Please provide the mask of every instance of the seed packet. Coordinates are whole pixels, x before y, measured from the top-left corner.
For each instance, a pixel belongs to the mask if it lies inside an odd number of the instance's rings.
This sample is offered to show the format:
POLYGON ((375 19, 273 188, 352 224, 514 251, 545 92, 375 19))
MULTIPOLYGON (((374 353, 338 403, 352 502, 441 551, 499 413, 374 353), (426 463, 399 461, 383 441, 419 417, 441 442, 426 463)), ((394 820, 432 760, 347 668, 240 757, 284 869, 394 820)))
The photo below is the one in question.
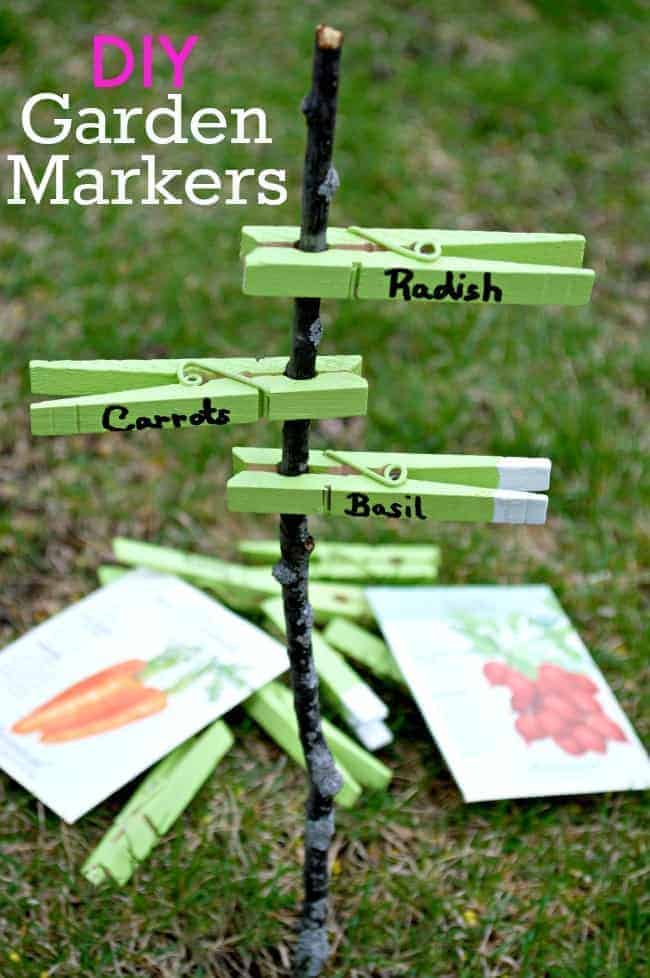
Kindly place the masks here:
POLYGON ((192 586, 172 576, 137 569, 102 588, 42 624, 0 652, 0 767, 70 824, 191 736, 289 668, 285 650, 279 642, 192 586))
POLYGON ((552 592, 547 586, 495 587, 369 588, 367 594, 380 626, 426 722, 467 802, 649 788, 650 762, 633 729, 583 643, 552 592))

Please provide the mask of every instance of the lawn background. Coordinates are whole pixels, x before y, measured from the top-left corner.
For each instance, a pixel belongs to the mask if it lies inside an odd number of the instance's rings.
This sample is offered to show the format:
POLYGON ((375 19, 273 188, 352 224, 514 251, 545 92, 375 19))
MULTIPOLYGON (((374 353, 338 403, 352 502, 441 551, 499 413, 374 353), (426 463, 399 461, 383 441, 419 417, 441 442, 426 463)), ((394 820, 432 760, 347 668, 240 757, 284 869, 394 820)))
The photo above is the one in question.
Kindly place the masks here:
MULTIPOLYGON (((268 113, 272 146, 156 147, 161 166, 287 167, 290 201, 283 207, 3 207, 0 245, 0 647, 88 591, 116 533, 232 558, 236 538, 275 534, 274 519, 227 514, 224 488, 231 444, 277 445, 279 428, 266 423, 220 433, 216 448, 211 431, 32 440, 28 430, 28 359, 277 354, 288 351, 291 302, 242 296, 237 255, 241 223, 297 223, 305 125, 298 106, 308 88, 313 27, 321 18, 346 31, 335 160, 342 181, 330 213, 332 225, 430 226, 584 233, 597 279, 592 304, 584 308, 467 307, 325 302, 323 353, 362 353, 371 388, 368 420, 316 430, 313 445, 551 456, 554 465, 549 522, 545 528, 440 526, 433 537, 443 548, 441 584, 546 582, 554 587, 641 735, 648 741, 648 507, 647 488, 649 348, 645 322, 648 303, 648 6, 629 2, 386 2, 308 3, 200 0, 114 3, 17 1, 0 9, 0 122, 2 198, 10 194, 7 152, 26 152, 35 167, 61 148, 31 145, 20 131, 20 106, 35 91, 70 91, 72 106, 162 105, 169 86, 161 74, 152 89, 93 90, 89 79, 92 34, 114 32, 136 42, 145 33, 201 36, 188 62, 184 95, 188 109, 261 105, 268 113)), ((396 774, 390 791, 340 815, 333 857, 334 957, 328 974, 340 978, 630 978, 648 973, 648 807, 638 794, 465 806, 411 702, 385 690, 391 701, 396 743, 383 755, 396 774)), ((124 891, 94 890, 79 877, 79 866, 131 791, 112 799, 69 828, 0 774, 0 976, 138 976, 154 978, 286 975, 300 875, 303 776, 238 712, 238 744, 168 837, 124 891)), ((85 147, 69 143, 73 166, 133 166, 148 146, 85 147)), ((395 541, 394 526, 314 521, 316 537, 395 541)), ((407 524, 398 526, 400 539, 415 539, 407 524)))

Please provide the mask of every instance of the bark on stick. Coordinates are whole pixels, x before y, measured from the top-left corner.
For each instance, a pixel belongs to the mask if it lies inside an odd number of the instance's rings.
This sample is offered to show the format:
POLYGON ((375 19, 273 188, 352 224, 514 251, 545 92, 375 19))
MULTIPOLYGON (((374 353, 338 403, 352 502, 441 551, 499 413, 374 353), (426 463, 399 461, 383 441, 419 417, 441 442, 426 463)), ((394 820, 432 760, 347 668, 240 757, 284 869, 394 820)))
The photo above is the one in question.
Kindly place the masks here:
MULTIPOLYGON (((329 955, 327 931, 328 899, 328 853, 334 831, 334 798, 343 784, 322 732, 318 682, 312 652, 312 613, 308 598, 309 558, 314 546, 305 515, 280 515, 281 559, 273 571, 282 586, 288 650, 296 714, 309 777, 309 793, 306 808, 304 880, 304 900, 298 942, 294 958, 294 978, 312 978, 319 975, 329 955)), ((340 31, 321 25, 317 28, 314 53, 312 87, 302 106, 306 118, 308 133, 303 182, 301 232, 298 248, 312 252, 325 251, 330 200, 339 182, 332 161, 342 37, 340 31)), ((320 299, 297 298, 294 303, 292 351, 286 374, 296 380, 314 377, 317 350, 321 338, 320 299)), ((308 470, 310 420, 286 421, 283 427, 283 451, 279 471, 286 476, 297 476, 308 470)))

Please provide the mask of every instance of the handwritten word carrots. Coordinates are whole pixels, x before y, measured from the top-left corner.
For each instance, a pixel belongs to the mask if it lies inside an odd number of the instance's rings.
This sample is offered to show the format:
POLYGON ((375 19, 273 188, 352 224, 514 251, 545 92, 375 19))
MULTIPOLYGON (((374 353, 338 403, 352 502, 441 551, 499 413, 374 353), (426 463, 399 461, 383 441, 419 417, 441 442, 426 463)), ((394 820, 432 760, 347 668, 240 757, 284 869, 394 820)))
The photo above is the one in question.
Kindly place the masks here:
POLYGON ((608 741, 627 741, 626 736, 619 726, 607 716, 597 699, 598 687, 588 676, 566 670, 552 663, 541 663, 535 679, 531 679, 502 661, 490 661, 483 666, 483 673, 492 685, 506 685, 511 691, 511 706, 518 715, 514 727, 526 743, 550 737, 564 752, 578 757, 590 751, 605 755, 608 741))
POLYGON ((131 659, 100 671, 76 683, 38 707, 13 725, 12 732, 19 735, 38 732, 42 743, 55 743, 81 739, 118 728, 161 711, 167 704, 167 694, 163 691, 143 684, 138 676, 148 666, 145 660, 131 659))

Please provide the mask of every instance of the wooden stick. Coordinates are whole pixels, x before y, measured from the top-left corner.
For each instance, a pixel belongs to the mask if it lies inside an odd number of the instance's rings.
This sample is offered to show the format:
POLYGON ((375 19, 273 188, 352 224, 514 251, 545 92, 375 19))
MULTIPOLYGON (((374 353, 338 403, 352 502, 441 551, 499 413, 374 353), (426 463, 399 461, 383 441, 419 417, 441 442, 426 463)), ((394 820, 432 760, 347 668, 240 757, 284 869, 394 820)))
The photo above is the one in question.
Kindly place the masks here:
MULTIPOLYGON (((306 807, 304 882, 304 900, 298 942, 294 958, 294 978, 312 978, 320 973, 329 955, 327 931, 328 899, 328 853, 334 832, 334 798, 343 784, 322 731, 318 682, 314 664, 311 639, 312 613, 308 598, 308 574, 309 558, 314 546, 305 515, 286 514, 280 517, 281 559, 272 572, 282 586, 288 650, 296 715, 309 778, 309 794, 306 807)), ((303 182, 301 234, 298 247, 307 252, 325 251, 330 199, 339 182, 332 161, 342 35, 339 31, 319 24, 315 40, 312 87, 302 106, 307 121, 308 133, 303 182)), ((303 380, 314 377, 317 348, 321 338, 320 299, 297 298, 294 303, 292 354, 286 372, 292 379, 303 380)), ((296 476, 308 471, 310 420, 286 421, 283 427, 283 451, 279 470, 283 475, 296 476)))

